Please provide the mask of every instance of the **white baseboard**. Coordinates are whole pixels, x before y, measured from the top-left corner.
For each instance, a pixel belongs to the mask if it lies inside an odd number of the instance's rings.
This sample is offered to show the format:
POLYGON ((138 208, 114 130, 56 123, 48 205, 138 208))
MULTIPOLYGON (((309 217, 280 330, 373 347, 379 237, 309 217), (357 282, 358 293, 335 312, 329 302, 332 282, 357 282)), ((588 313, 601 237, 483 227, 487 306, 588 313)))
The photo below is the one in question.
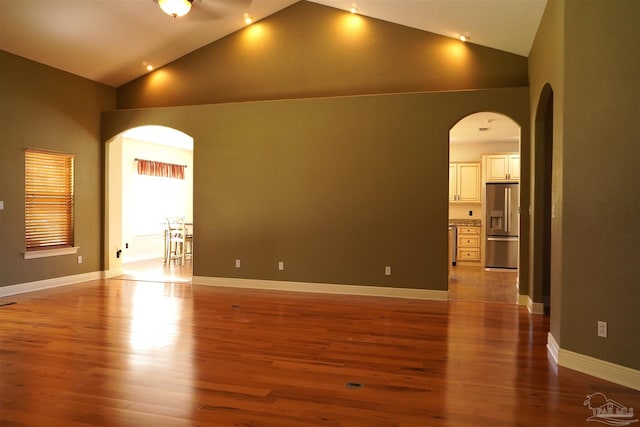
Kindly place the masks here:
POLYGON ((640 370, 637 370, 602 360, 568 350, 560 348, 551 333, 549 333, 547 347, 550 354, 559 366, 567 368, 620 385, 636 390, 640 391, 640 370))
POLYGON ((559 346, 554 338, 551 333, 552 332, 548 332, 548 336, 547 347, 549 353, 555 362, 557 365, 558 363, 559 357, 559 346))
POLYGON ((91 272, 76 275, 60 277, 25 283, 0 287, 0 297, 4 297, 23 293, 57 287, 64 286, 87 281, 98 280, 104 277, 102 272, 91 272))
POLYGON ((124 274, 124 269, 121 267, 119 268, 107 270, 102 272, 102 278, 110 278, 124 274))
POLYGON ((356 295, 369 296, 375 296, 416 299, 446 301, 448 300, 448 291, 408 288, 399 288, 372 286, 356 285, 345 285, 299 282, 266 280, 212 277, 193 276, 192 284, 201 285, 240 288, 274 290, 302 292, 356 295))
POLYGON ((527 306, 528 308, 528 304, 530 299, 528 295, 522 295, 518 294, 518 298, 517 303, 519 305, 527 306))
POLYGON ((526 299, 526 303, 522 305, 526 305, 529 312, 533 314, 537 314, 540 315, 544 314, 544 304, 542 303, 537 303, 532 301, 534 300, 531 300, 530 296, 522 296, 521 294, 520 298, 524 298, 526 299))

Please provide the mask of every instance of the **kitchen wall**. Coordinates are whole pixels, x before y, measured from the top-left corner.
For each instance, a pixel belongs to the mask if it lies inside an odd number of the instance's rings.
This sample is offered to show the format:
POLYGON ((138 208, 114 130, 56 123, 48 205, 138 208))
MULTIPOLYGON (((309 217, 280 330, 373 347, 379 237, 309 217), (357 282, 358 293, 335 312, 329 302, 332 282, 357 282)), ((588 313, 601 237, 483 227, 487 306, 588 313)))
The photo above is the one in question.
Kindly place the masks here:
POLYGON ((115 89, 28 60, 0 50, 0 63, 2 71, 0 82, 0 123, 2 138, 0 145, 0 200, 4 201, 4 209, 0 211, 0 233, 2 240, 0 247, 0 287, 23 283, 100 271, 102 267, 102 242, 103 174, 104 150, 100 138, 100 112, 115 108, 115 89), (78 254, 83 256, 83 263, 78 265, 76 255, 69 255, 26 260, 22 256, 25 250, 24 229, 24 151, 26 147, 66 152, 75 154, 75 244, 80 248, 78 254))

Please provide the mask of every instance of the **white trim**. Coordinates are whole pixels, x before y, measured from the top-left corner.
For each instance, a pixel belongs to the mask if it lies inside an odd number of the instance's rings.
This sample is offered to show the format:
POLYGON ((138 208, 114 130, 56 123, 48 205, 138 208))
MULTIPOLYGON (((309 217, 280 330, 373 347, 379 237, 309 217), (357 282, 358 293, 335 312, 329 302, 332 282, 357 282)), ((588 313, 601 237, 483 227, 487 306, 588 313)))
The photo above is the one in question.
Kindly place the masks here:
POLYGON ((558 364, 559 357, 558 359, 559 352, 559 346, 551 333, 552 332, 548 332, 547 343, 547 349, 549 353, 557 365, 558 364))
POLYGON ((522 295, 518 294, 517 304, 520 305, 529 307, 528 306, 528 302, 530 299, 528 295, 522 295))
POLYGON ((624 386, 640 391, 640 370, 637 370, 574 352, 561 348, 559 354, 559 360, 558 365, 618 384, 624 386))
POLYGON ((101 279, 103 276, 103 272, 91 272, 71 276, 67 276, 42 280, 38 281, 0 287, 0 297, 2 297, 40 290, 84 282, 101 279))
POLYGON ((545 308, 543 303, 537 303, 532 301, 530 297, 531 296, 526 296, 527 301, 526 303, 528 311, 533 314, 542 315, 544 314, 544 308, 545 308))
POLYGON ((602 360, 568 350, 560 348, 558 344, 550 332, 548 334, 547 348, 549 353, 557 365, 583 373, 598 378, 640 391, 640 370, 637 370, 602 360))
POLYGON ((300 282, 268 280, 193 276, 191 284, 200 285, 226 287, 256 289, 276 290, 302 292, 359 295, 431 300, 448 301, 448 291, 408 288, 399 288, 372 286, 356 285, 346 285, 300 282))
POLYGON ((26 251, 24 253, 24 259, 33 259, 56 256, 77 254, 79 247, 67 247, 63 248, 45 249, 40 250, 26 251))
POLYGON ((124 272, 123 268, 116 268, 118 269, 113 269, 107 270, 102 272, 102 278, 106 278, 106 279, 110 278, 124 274, 124 272))

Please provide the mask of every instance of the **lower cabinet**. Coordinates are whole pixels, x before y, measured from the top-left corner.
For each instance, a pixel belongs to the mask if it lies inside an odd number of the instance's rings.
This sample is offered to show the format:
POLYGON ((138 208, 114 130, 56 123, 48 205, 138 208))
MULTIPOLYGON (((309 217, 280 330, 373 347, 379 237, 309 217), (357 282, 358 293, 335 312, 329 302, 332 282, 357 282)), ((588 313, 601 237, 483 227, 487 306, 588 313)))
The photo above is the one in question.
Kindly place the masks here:
POLYGON ((480 250, 481 246, 480 237, 480 233, 481 227, 470 226, 458 227, 457 231, 457 261, 465 261, 480 262, 480 250))

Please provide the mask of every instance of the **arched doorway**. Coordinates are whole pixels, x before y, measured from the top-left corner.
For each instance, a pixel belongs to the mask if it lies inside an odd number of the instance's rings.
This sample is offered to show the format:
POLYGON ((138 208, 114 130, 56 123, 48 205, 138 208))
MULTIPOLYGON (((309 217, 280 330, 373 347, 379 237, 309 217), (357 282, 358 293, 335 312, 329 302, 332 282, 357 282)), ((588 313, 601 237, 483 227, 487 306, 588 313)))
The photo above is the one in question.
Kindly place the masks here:
POLYGON ((453 126, 449 133, 449 225, 455 235, 452 239, 455 245, 451 249, 454 266, 449 277, 449 293, 451 299, 513 303, 518 303, 519 239, 519 185, 521 126, 507 115, 494 112, 477 112, 464 117, 453 126), (493 208, 493 214, 487 214, 487 189, 494 191, 497 184, 509 186, 510 195, 513 188, 514 208, 509 216, 505 207, 499 215, 498 208, 493 208), (508 235, 495 237, 489 230, 504 228, 512 217, 508 235), (497 250, 495 240, 500 240, 499 246, 497 250), (488 226, 491 221, 495 222, 493 227, 488 226))
POLYGON ((554 215, 552 198, 553 178, 552 174, 553 166, 553 129, 554 123, 553 90, 548 83, 542 89, 537 107, 534 124, 535 137, 533 154, 534 158, 534 177, 532 185, 533 204, 534 208, 532 225, 535 232, 530 233, 533 237, 531 255, 531 276, 532 296, 535 304, 542 306, 545 313, 549 313, 551 309, 552 294, 551 289, 552 235, 552 219, 554 215))
POLYGON ((184 217, 187 222, 193 223, 193 138, 178 130, 162 126, 140 126, 123 131, 106 143, 106 216, 105 221, 106 249, 106 263, 109 277, 113 277, 124 274, 141 279, 156 280, 189 281, 192 274, 192 264, 179 271, 163 261, 164 252, 163 223, 165 217, 184 217), (158 176, 148 176, 137 173, 137 165, 144 160, 166 165, 180 166, 185 175, 178 179, 158 176))

